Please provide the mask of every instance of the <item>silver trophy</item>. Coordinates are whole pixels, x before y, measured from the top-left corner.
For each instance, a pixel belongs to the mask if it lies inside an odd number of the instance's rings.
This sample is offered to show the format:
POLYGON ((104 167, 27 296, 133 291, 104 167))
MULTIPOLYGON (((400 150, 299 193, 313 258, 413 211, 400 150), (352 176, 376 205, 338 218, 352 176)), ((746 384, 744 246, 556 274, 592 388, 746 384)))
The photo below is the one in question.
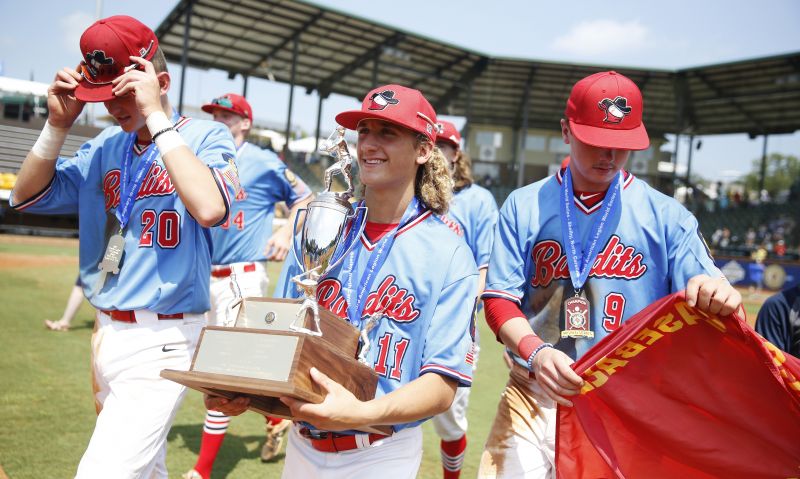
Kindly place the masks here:
MULTIPOLYGON (((250 399, 250 409, 266 415, 294 419, 291 410, 278 399, 287 396, 314 403, 321 403, 326 395, 311 378, 310 370, 315 367, 344 387, 362 402, 374 398, 379 375, 365 362, 366 347, 359 360, 359 344, 378 320, 368 321, 369 327, 363 332, 316 303, 316 292, 320 279, 343 260, 358 242, 366 223, 366 207, 353 208, 350 203, 353 193, 350 171, 353 162, 344 139, 344 129, 337 129, 322 148, 336 157, 337 162, 325 171, 325 188, 305 210, 305 223, 292 249, 296 260, 303 272, 291 279, 303 294, 303 300, 254 297, 242 297, 233 274, 231 285, 235 296, 226 312, 226 326, 231 326, 229 314, 239 307, 233 327, 209 326, 203 329, 189 371, 165 370, 160 373, 163 377, 206 393, 229 398, 244 395, 250 399), (348 190, 341 192, 331 192, 331 182, 336 174, 343 175, 348 190)), ((392 429, 385 426, 366 426, 361 431, 390 434, 392 429)))
MULTIPOLYGON (((346 130, 342 127, 338 127, 321 147, 320 151, 326 152, 338 160, 326 170, 324 177, 325 189, 309 205, 305 212, 305 220, 300 237, 299 254, 297 244, 293 248, 293 253, 303 272, 290 280, 295 283, 298 290, 303 293, 304 299, 290 327, 291 330, 321 337, 319 308, 316 298, 316 291, 320 278, 339 264, 357 243, 366 223, 366 207, 353 208, 349 200, 353 197, 353 188, 351 174, 353 159, 349 152, 344 136, 346 130), (340 173, 348 188, 342 192, 331 191, 333 177, 340 173), (346 234, 345 228, 349 221, 359 215, 360 209, 362 221, 358 224, 353 223, 352 228, 357 228, 354 234, 346 234), (313 318, 315 330, 302 326, 309 310, 313 318), (352 238, 350 244, 340 245, 345 237, 352 238), (334 254, 339 252, 334 260, 334 254)), ((295 219, 295 229, 300 216, 299 212, 295 219)))

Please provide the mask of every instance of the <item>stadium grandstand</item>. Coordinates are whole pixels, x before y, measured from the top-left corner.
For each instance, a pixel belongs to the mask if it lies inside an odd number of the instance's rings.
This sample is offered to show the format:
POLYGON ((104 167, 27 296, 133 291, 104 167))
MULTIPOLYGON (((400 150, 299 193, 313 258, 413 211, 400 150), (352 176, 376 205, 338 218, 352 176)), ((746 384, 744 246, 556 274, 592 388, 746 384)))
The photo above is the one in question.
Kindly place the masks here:
MULTIPOLYGON (((784 265, 786 281, 800 281, 800 227, 796 224, 800 207, 797 184, 778 200, 761 198, 760 188, 736 199, 732 187, 724 195, 690 183, 691 171, 677 170, 677 154, 662 150, 669 134, 692 139, 705 135, 744 133, 765 139, 763 163, 767 162, 766 141, 769 135, 791 133, 800 129, 800 52, 676 70, 564 63, 527 59, 495 57, 305 1, 271 0, 230 4, 221 0, 180 0, 155 30, 169 62, 180 66, 225 71, 231 79, 241 75, 245 96, 249 78, 266 78, 319 93, 317 129, 310 141, 317 144, 323 103, 332 93, 358 98, 373 85, 391 82, 409 85, 423 90, 440 113, 464 118, 464 147, 472 159, 475 180, 492 191, 500 204, 513 189, 554 172, 568 153, 556 128, 571 84, 592 72, 614 69, 638 83, 648 106, 644 119, 653 142, 648 150, 633 153, 627 168, 670 196, 688 190, 685 204, 697 214, 704 235, 722 264, 747 263, 753 254, 764 248, 768 262, 784 265)), ((4 213, 0 221, 0 231, 22 231, 37 234, 73 234, 76 218, 20 216, 6 208, 13 177, 46 118, 46 85, 0 78, 0 105, 4 110, 0 125, 0 206, 4 213)), ((270 131, 282 130, 282 142, 254 136, 251 141, 281 151, 283 159, 318 191, 326 160, 309 148, 294 152, 292 117, 293 92, 289 94, 286 125, 266 125, 270 131)), ((69 155, 87 138, 97 134, 96 121, 74 128, 62 154, 69 155)), ((192 113, 184 103, 183 73, 174 71, 174 79, 180 78, 178 109, 192 113)))

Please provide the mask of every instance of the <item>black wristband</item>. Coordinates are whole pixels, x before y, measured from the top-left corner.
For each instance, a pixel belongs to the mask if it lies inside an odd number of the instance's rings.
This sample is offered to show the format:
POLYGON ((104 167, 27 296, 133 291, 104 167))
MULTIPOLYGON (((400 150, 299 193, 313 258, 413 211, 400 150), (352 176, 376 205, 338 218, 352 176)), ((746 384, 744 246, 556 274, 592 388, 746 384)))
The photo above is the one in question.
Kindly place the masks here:
POLYGON ((159 136, 169 131, 175 131, 174 127, 170 126, 159 131, 152 135, 152 141, 155 142, 158 136, 159 136))

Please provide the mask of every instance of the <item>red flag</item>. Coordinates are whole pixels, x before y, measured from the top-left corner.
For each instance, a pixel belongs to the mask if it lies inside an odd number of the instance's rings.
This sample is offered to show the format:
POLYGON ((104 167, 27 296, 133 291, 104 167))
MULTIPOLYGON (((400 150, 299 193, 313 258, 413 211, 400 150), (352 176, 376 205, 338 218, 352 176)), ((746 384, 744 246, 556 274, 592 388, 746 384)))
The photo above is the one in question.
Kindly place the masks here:
POLYGON ((800 477, 800 360, 780 351, 761 337, 738 316, 716 317, 687 306, 682 292, 661 299, 627 321, 619 330, 603 339, 573 366, 586 382, 580 395, 571 398, 574 408, 559 406, 556 452, 557 476, 564 479, 583 478, 779 478, 800 477))

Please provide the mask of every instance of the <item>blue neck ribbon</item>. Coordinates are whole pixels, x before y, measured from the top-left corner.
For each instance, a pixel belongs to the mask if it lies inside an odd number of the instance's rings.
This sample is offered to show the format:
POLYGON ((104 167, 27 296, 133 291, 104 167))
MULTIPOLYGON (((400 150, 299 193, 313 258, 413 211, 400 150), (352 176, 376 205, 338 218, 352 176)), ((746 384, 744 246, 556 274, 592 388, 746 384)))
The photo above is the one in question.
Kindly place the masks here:
POLYGON ((574 202, 574 194, 570 169, 568 166, 563 176, 563 181, 561 186, 562 200, 561 222, 562 230, 562 239, 565 246, 570 276, 576 295, 578 295, 586 282, 591 269, 601 247, 606 244, 613 232, 608 226, 608 220, 616 217, 618 211, 621 206, 621 191, 622 175, 620 171, 612 183, 603 201, 603 207, 600 214, 595 217, 591 227, 588 248, 584 250, 578 223, 578 212, 574 202))
POLYGON ((129 178, 133 155, 133 145, 136 139, 136 133, 131 133, 125 147, 125 157, 121 165, 120 178, 120 203, 115 213, 120 225, 120 231, 122 231, 128 223, 136 197, 141 186, 145 175, 158 155, 158 149, 155 144, 151 145, 146 154, 141 160, 138 165, 132 179, 129 178))
MULTIPOLYGON (((355 274, 355 268, 358 261, 358 257, 362 248, 356 246, 348 257, 348 268, 345 273, 347 277, 347 285, 346 290, 348 306, 348 318, 352 324, 361 326, 362 317, 368 294, 376 278, 376 274, 385 262, 398 232, 407 225, 418 218, 425 211, 417 198, 413 197, 406 209, 398 226, 383 236, 375 246, 368 259, 366 268, 359 278, 360 288, 355 302, 351 296, 353 289, 353 278, 355 274)), ((351 232, 357 228, 351 227, 351 232)))

